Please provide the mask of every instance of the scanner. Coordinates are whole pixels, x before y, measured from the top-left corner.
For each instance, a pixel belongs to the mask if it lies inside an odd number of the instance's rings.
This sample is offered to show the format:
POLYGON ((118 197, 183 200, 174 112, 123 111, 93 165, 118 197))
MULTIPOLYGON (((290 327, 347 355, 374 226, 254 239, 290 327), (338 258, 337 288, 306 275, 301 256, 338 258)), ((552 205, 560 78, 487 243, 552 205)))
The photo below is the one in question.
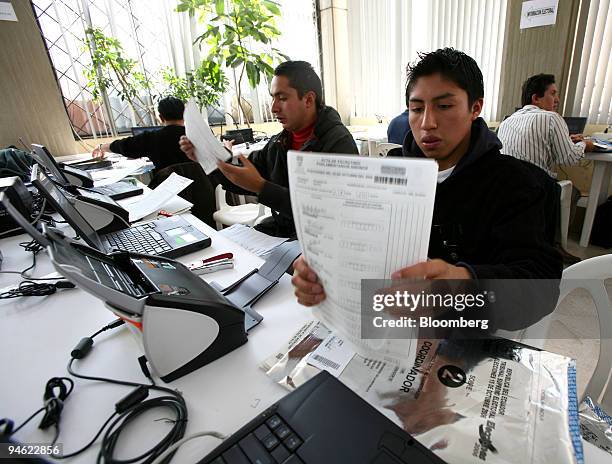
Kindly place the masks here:
POLYGON ((43 232, 37 230, 11 203, 7 196, 0 192, 0 202, 19 225, 47 250, 51 261, 58 272, 77 286, 103 301, 108 309, 124 320, 135 335, 153 371, 165 382, 173 381, 219 358, 247 342, 247 332, 264 319, 250 307, 279 280, 296 251, 296 245, 281 248, 277 254, 273 253, 260 269, 268 284, 254 285, 254 293, 248 295, 250 286, 242 287, 245 282, 252 282, 252 276, 241 279, 243 283, 229 286, 241 296, 246 309, 240 308, 221 292, 201 279, 181 263, 168 258, 124 251, 106 254, 66 237, 62 232, 43 225, 43 232))
POLYGON ((31 155, 40 167, 47 170, 52 176, 56 182, 66 187, 73 186, 79 191, 86 189, 102 194, 107 195, 115 200, 126 198, 137 195, 142 194, 143 190, 127 181, 120 181, 104 187, 94 187, 94 182, 89 172, 63 163, 57 163, 45 146, 37 144, 32 144, 32 150, 31 155))
POLYGON ((130 227, 129 220, 129 213, 116 202, 107 196, 93 191, 79 189, 73 186, 66 186, 56 185, 43 171, 38 165, 33 165, 31 173, 31 182, 58 212, 64 210, 62 203, 68 200, 72 205, 98 233, 103 234, 125 229, 130 227))

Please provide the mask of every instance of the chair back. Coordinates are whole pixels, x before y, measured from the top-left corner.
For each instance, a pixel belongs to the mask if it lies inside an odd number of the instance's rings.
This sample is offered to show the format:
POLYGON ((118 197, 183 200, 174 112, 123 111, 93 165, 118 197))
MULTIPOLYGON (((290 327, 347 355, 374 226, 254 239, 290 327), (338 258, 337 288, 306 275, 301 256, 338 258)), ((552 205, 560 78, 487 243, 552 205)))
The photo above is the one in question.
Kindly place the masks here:
POLYGON ((386 157, 390 150, 397 148, 401 148, 401 145, 392 143, 382 142, 377 142, 373 153, 373 155, 371 151, 370 156, 377 157, 386 157))
POLYGON ((215 191, 211 181, 205 173, 200 164, 195 162, 189 162, 172 165, 159 170, 149 184, 149 187, 153 189, 160 184, 174 172, 180 175, 194 181, 178 195, 193 204, 192 210, 192 214, 210 226, 215 228, 215 222, 212 215, 215 211, 215 191))

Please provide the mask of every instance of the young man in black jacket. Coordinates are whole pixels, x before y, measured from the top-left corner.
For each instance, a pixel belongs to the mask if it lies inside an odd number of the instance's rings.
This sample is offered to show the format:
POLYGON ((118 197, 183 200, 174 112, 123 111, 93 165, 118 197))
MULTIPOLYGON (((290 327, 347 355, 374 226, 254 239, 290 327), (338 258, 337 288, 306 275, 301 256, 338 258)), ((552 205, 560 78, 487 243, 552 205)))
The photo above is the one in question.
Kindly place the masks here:
MULTIPOLYGON (((232 192, 244 194, 256 194, 260 202, 272 209, 272 217, 262 222, 255 228, 270 235, 294 238, 295 228, 291 208, 288 184, 287 157, 289 150, 333 153, 358 154, 357 147, 351 134, 343 124, 337 111, 323 103, 321 81, 309 63, 302 61, 289 61, 281 64, 275 69, 270 92, 272 99, 271 111, 282 125, 284 131, 272 137, 262 150, 253 152, 249 159, 240 156, 242 166, 218 162, 219 171, 212 172, 210 177, 232 192)), ((181 137, 181 149, 196 162, 191 142, 185 137, 181 137)))
POLYGON ((138 158, 146 156, 151 160, 157 170, 176 164, 184 163, 190 161, 180 149, 179 140, 185 133, 183 118, 184 104, 181 100, 174 97, 165 97, 158 102, 158 110, 160 118, 164 127, 158 130, 145 132, 141 134, 114 141, 109 144, 100 144, 92 153, 93 157, 103 158, 106 152, 118 153, 129 158, 138 158))
MULTIPOLYGON (((475 61, 464 53, 451 49, 441 49, 424 55, 416 65, 409 67, 406 95, 410 129, 404 141, 402 155, 406 157, 425 157, 437 160, 439 169, 429 249, 429 260, 397 270, 391 277, 409 279, 551 279, 541 301, 532 301, 520 318, 515 314, 496 314, 498 327, 515 330, 533 323, 554 309, 558 290, 554 283, 562 274, 561 258, 545 235, 545 193, 529 167, 514 158, 500 154, 501 143, 479 116, 483 105, 484 88, 482 74, 475 61)), ((307 306, 317 304, 325 298, 325 294, 314 273, 302 257, 296 261, 293 282, 298 301, 307 306)))

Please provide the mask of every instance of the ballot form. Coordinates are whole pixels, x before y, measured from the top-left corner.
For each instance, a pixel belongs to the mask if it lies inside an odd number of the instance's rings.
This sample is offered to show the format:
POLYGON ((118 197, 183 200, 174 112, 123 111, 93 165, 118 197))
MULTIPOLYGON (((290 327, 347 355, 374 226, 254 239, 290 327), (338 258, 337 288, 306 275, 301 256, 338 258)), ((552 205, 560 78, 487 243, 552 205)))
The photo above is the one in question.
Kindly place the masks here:
POLYGON ((294 221, 305 259, 317 274, 328 297, 313 310, 315 317, 334 329, 356 346, 356 350, 366 354, 371 351, 388 359, 405 359, 413 349, 413 340, 361 340, 361 279, 389 279, 394 271, 426 260, 431 228, 438 167, 434 159, 374 158, 345 155, 289 151, 288 158, 290 193, 294 221))

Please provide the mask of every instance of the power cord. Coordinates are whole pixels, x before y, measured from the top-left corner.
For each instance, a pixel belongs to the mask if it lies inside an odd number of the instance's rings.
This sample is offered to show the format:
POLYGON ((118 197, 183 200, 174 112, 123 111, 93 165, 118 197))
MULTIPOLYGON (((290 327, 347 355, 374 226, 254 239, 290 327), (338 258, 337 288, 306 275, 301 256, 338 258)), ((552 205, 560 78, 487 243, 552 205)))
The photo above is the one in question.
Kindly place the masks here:
POLYGON ((30 296, 45 296, 53 294, 59 289, 64 288, 75 288, 75 285, 69 281, 63 280, 53 283, 46 283, 34 282, 26 279, 25 281, 21 282, 17 288, 10 289, 4 292, 0 293, 0 299, 7 299, 30 296))
MULTIPOLYGON (((93 338, 102 332, 123 324, 123 320, 119 319, 91 336, 82 339, 71 353, 71 358, 67 367, 68 372, 73 376, 81 379, 105 382, 120 385, 135 387, 131 392, 115 404, 115 412, 106 420, 92 440, 79 450, 63 455, 61 459, 72 457, 81 453, 90 447, 104 431, 97 462, 111 463, 140 462, 144 464, 150 464, 171 446, 183 438, 187 424, 188 416, 186 403, 180 393, 169 388, 155 385, 153 379, 144 362, 139 359, 144 374, 151 380, 151 385, 102 377, 79 374, 73 368, 74 361, 84 358, 91 350, 93 346, 93 338), (114 459, 115 449, 122 432, 136 419, 145 412, 157 408, 168 409, 173 416, 171 429, 161 441, 140 455, 126 460, 114 459), (150 390, 161 392, 166 395, 147 399, 150 390)), ((173 455, 173 451, 166 455, 161 462, 168 463, 173 455)))

